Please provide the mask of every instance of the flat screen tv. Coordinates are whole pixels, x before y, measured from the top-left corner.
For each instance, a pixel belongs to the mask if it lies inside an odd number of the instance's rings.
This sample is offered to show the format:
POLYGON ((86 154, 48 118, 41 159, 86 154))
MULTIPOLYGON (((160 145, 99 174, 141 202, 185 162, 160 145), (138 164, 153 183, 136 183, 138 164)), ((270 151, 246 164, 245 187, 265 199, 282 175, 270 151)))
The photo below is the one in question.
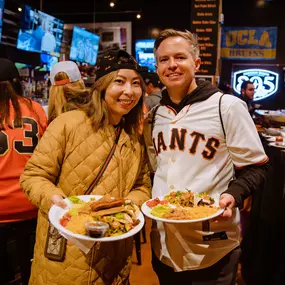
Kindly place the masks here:
POLYGON ((1 42, 2 34, 2 27, 3 23, 4 9, 4 5, 5 1, 4 0, 0 0, 0 40, 1 42))
POLYGON ((155 72, 156 70, 155 63, 155 59, 153 51, 155 39, 145 39, 143 40, 137 40, 135 44, 135 50, 136 58, 138 62, 141 66, 145 66, 148 67, 148 71, 151 72, 155 72))
POLYGON ((70 59, 75 61, 87 63, 91 65, 95 65, 96 63, 99 46, 99 42, 100 38, 98 35, 94 34, 76 26, 74 26, 70 53, 70 59))
POLYGON ((38 10, 34 9, 27 5, 25 5, 21 13, 20 23, 20 27, 17 42, 17 48, 23 50, 34 52, 46 53, 55 56, 59 57, 60 55, 61 45, 63 36, 64 22, 54 17, 44 13, 38 10))

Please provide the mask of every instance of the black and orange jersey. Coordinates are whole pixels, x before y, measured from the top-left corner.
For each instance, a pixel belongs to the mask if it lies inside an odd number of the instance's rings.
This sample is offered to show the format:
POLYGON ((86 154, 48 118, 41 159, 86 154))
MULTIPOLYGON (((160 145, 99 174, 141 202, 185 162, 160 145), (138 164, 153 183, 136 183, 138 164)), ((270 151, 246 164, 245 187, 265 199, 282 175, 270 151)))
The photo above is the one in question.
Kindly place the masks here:
MULTIPOLYGON (((37 208, 32 205, 26 197, 19 183, 19 178, 23 171, 26 163, 31 156, 38 142, 47 126, 47 120, 45 112, 40 104, 32 101, 32 106, 33 110, 30 110, 26 104, 20 99, 19 101, 22 114, 23 125, 21 128, 10 128, 6 125, 4 130, 0 131, 0 210, 0 223, 12 222, 34 218, 37 216, 37 208)), ((13 119, 15 113, 12 104, 10 106, 10 115, 13 119)), ((14 121, 9 122, 13 127, 14 121)))

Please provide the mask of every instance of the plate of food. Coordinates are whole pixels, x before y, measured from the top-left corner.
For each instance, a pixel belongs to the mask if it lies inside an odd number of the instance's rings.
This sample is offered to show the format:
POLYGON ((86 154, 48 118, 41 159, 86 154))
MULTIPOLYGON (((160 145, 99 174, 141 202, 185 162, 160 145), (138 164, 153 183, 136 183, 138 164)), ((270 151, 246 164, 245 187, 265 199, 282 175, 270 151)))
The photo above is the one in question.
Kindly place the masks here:
POLYGON ((49 212, 49 220, 59 232, 66 236, 69 236, 81 240, 107 242, 124 239, 132 236, 141 230, 144 224, 144 216, 136 205, 129 200, 114 198, 109 195, 102 196, 98 195, 83 195, 81 196, 72 196, 64 199, 67 205, 64 209, 55 205, 52 206, 49 212))
POLYGON ((164 196, 154 198, 145 202, 142 206, 142 212, 147 216, 152 219, 164 222, 171 223, 190 223, 206 221, 216 217, 222 214, 224 210, 217 205, 217 201, 205 193, 196 193, 196 194, 189 190, 184 191, 173 191, 168 194, 164 196))
POLYGON ((275 142, 271 142, 267 145, 271 146, 284 149, 285 147, 285 142, 281 141, 283 142, 276 141, 275 142))

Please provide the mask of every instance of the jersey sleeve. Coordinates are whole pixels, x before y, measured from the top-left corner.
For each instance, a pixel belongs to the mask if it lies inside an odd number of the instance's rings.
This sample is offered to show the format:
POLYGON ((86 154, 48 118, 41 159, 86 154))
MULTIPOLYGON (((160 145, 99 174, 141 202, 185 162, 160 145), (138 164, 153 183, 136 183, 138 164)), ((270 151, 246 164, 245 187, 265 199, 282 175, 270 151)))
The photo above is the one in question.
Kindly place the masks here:
POLYGON ((221 106, 222 114, 222 119, 224 124, 226 135, 226 144, 229 151, 234 164, 236 168, 242 168, 249 165, 261 165, 267 162, 268 158, 264 151, 262 144, 253 121, 247 109, 246 105, 243 101, 238 98, 229 98, 233 96, 224 96, 222 102, 221 106), (223 108, 223 105, 226 105, 226 108, 223 108), (225 104, 222 103, 226 100, 225 104))

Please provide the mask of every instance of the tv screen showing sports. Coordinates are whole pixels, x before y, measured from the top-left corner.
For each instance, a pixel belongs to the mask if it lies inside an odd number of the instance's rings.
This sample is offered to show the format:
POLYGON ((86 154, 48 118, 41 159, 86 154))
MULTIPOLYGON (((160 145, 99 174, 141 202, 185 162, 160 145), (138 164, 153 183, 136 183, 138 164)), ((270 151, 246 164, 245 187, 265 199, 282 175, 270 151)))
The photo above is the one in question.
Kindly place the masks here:
POLYGON ((155 40, 151 39, 147 39, 143 40, 140 40, 136 41, 135 46, 136 59, 141 66, 147 66, 149 72, 155 72, 156 70, 155 63, 155 59, 153 51, 154 45, 155 40))
POLYGON ((73 34, 70 53, 70 59, 75 61, 87 63, 91 65, 95 65, 96 63, 99 46, 99 42, 100 38, 98 35, 94 34, 76 26, 74 26, 73 30, 73 34))
POLYGON ((38 10, 34 9, 27 5, 25 5, 21 13, 20 26, 17 43, 17 48, 23 50, 34 52, 46 53, 51 55, 59 57, 60 53, 63 34, 64 22, 54 17, 44 13, 38 10))
POLYGON ((42 54, 40 55, 41 63, 42 67, 38 70, 41 71, 46 71, 50 72, 50 71, 54 64, 58 63, 58 57, 49 55, 47 54, 42 54))
POLYGON ((0 40, 1 42, 2 34, 2 27, 3 23, 4 9, 4 0, 0 0, 0 40))

